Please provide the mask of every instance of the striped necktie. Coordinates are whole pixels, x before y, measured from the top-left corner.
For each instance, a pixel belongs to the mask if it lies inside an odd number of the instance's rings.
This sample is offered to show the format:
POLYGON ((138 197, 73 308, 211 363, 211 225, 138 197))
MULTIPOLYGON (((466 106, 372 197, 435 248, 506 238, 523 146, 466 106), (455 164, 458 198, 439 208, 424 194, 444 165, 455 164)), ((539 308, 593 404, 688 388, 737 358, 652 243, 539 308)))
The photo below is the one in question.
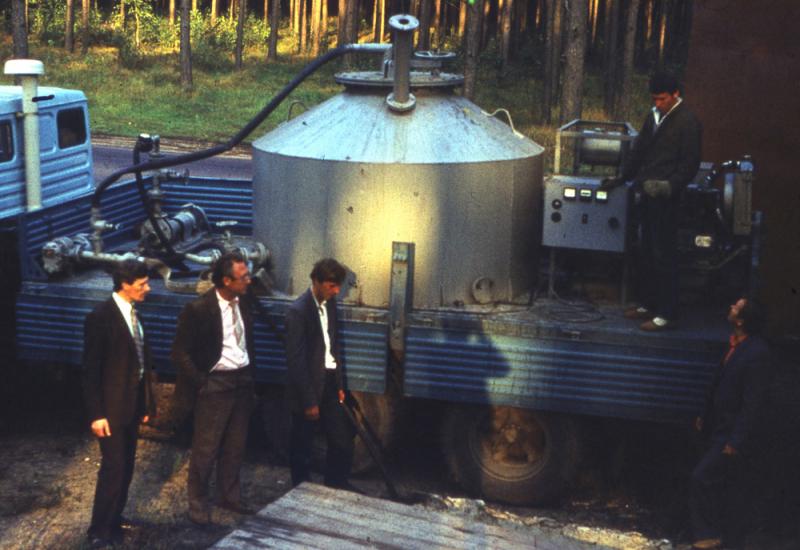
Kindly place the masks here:
POLYGON ((144 355, 142 335, 135 307, 132 306, 130 315, 132 334, 136 349, 139 362, 139 375, 140 381, 143 376, 144 370, 144 355))
POLYGON ((242 322, 238 313, 237 302, 236 300, 230 300, 229 304, 231 308, 232 318, 233 330, 237 345, 240 349, 244 350, 244 328, 242 322))

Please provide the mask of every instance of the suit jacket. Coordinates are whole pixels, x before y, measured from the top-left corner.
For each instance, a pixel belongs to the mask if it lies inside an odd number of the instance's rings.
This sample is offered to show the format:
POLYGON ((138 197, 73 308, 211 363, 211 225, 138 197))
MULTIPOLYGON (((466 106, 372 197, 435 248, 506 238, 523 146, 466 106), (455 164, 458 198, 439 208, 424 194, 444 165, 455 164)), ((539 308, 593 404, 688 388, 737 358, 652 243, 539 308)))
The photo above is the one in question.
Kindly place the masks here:
POLYGON ((692 112, 686 107, 685 102, 681 102, 662 122, 656 131, 652 113, 648 114, 626 160, 622 176, 626 180, 632 180, 639 185, 647 179, 669 180, 674 199, 678 196, 680 191, 696 176, 700 164, 702 131, 701 124, 692 112))
POLYGON ((113 298, 108 298, 86 316, 84 328, 84 392, 87 411, 91 421, 106 417, 112 427, 134 423, 143 415, 154 416, 156 411, 152 388, 153 376, 151 355, 145 331, 144 350, 144 402, 139 401, 139 377, 140 367, 135 343, 128 326, 113 298))
MULTIPOLYGON (((223 332, 221 312, 215 289, 213 288, 200 297, 186 304, 179 316, 175 339, 172 346, 171 359, 177 370, 179 387, 184 387, 184 381, 196 391, 204 385, 209 373, 221 357, 222 352, 223 332)), ((253 330, 253 320, 250 305, 247 296, 242 296, 239 302, 239 309, 244 326, 246 343, 250 366, 255 366, 255 352, 253 330)))
POLYGON ((728 443, 739 451, 747 450, 755 432, 768 387, 770 371, 770 357, 768 345, 762 337, 750 336, 737 346, 727 362, 721 362, 713 381, 706 403, 706 409, 703 423, 709 427, 712 440, 728 443))
MULTIPOLYGON (((286 313, 286 344, 288 384, 286 389, 288 403, 292 412, 301 413, 306 409, 319 404, 322 397, 325 380, 325 347, 319 315, 315 299, 309 289, 295 300, 286 313)), ((338 322, 335 299, 330 299, 325 304, 332 353, 337 363, 336 373, 337 389, 345 389, 344 369, 339 348, 339 340, 337 336, 338 322)))

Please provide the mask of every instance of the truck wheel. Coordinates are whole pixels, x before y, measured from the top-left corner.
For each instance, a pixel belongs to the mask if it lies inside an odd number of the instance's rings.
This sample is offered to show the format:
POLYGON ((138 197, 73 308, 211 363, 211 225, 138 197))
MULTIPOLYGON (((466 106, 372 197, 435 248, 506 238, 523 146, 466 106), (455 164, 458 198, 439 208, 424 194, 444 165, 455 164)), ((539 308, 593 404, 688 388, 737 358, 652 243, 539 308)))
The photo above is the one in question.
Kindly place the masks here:
POLYGON ((509 407, 453 406, 447 410, 443 424, 443 450, 451 472, 457 481, 470 493, 491 500, 520 505, 540 504, 557 498, 575 474, 579 456, 579 436, 577 423, 568 416, 509 407))
MULTIPOLYGON (((353 391, 352 395, 356 398, 370 426, 380 442, 381 448, 386 449, 391 445, 394 434, 398 408, 398 400, 395 396, 353 391)), ((366 446, 358 435, 356 435, 352 472, 357 473, 365 472, 374 467, 374 462, 366 446)))

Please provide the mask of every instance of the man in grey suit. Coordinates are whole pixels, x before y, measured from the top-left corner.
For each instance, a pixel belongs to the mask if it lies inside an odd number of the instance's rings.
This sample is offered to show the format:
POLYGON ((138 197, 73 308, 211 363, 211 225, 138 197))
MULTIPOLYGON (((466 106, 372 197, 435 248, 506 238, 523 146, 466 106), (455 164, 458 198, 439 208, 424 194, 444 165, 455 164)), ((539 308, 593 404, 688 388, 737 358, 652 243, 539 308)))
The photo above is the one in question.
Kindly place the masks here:
POLYGON ((244 458, 249 419, 255 403, 254 387, 255 353, 252 316, 245 297, 250 281, 249 268, 239 253, 226 253, 212 267, 214 288, 185 306, 179 317, 176 335, 172 350, 172 359, 183 380, 190 382, 195 394, 194 429, 188 479, 189 519, 197 524, 204 525, 211 522, 208 495, 209 480, 215 461, 217 466, 217 506, 241 514, 254 513, 241 503, 240 470, 244 458))
POLYGON ((139 422, 146 423, 155 413, 152 386, 152 364, 144 333, 134 305, 143 301, 150 290, 146 266, 141 262, 130 260, 117 265, 112 274, 114 292, 110 298, 100 304, 86 316, 84 331, 84 396, 93 434, 98 438, 102 459, 97 481, 91 522, 88 532, 91 548, 103 548, 121 540, 127 522, 122 516, 133 474, 139 422))
POLYGON ((324 481, 326 485, 339 488, 350 488, 348 481, 353 455, 353 440, 355 432, 342 407, 345 397, 346 381, 337 332, 336 298, 346 275, 345 268, 334 259, 327 258, 317 262, 310 273, 311 287, 292 304, 286 314, 286 343, 288 374, 287 397, 292 417, 290 448, 290 466, 293 487, 310 479, 310 469, 313 433, 316 425, 320 422, 326 436, 327 452, 324 481))

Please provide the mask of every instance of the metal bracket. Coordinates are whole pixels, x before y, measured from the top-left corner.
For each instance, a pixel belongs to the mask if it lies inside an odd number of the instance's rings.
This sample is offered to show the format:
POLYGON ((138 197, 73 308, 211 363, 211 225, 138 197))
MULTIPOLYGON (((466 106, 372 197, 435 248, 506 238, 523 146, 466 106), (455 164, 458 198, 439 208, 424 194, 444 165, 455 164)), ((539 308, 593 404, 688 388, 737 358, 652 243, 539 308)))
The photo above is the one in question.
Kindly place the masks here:
POLYGON ((404 345, 407 322, 407 316, 411 310, 413 302, 413 275, 414 243, 392 242, 392 257, 389 304, 389 348, 397 354, 402 354, 404 350, 404 345))

